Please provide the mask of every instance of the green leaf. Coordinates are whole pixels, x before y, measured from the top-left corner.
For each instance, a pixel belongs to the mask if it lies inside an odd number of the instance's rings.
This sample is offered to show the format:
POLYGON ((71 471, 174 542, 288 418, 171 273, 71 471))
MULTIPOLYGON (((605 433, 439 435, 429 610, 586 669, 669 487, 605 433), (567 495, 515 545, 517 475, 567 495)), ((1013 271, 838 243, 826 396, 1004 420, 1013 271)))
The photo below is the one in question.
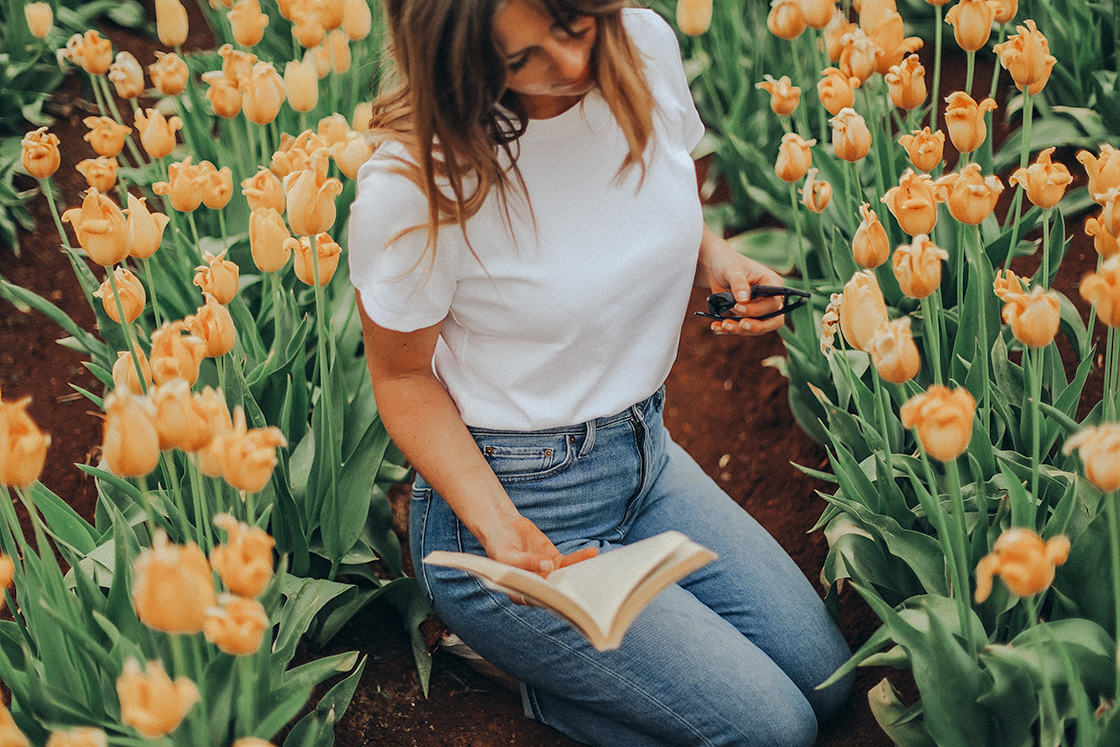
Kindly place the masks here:
POLYGON ((877 685, 868 692, 868 701, 872 712, 879 725, 897 747, 938 747, 919 721, 909 720, 912 716, 909 709, 901 703, 887 678, 883 678, 877 685))

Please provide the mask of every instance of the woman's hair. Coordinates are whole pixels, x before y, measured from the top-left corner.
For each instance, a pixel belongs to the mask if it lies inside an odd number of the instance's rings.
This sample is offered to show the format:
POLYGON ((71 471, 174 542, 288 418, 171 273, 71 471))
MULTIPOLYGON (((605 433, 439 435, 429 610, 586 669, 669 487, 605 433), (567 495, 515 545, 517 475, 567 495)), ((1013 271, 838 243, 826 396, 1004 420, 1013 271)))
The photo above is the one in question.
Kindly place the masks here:
MULTIPOLYGON (((512 180, 524 190, 516 164, 515 143, 527 126, 526 110, 516 95, 506 89, 507 64, 493 34, 494 15, 510 0, 385 0, 393 65, 393 83, 374 101, 371 131, 378 137, 402 141, 412 159, 401 162, 399 171, 415 182, 429 200, 428 244, 434 251, 439 225, 458 224, 465 233, 466 221, 478 212, 492 190, 497 189, 508 216, 507 200, 512 180)), ((597 35, 591 61, 592 75, 625 135, 629 148, 618 173, 636 166, 644 173, 643 155, 653 133, 653 103, 640 54, 622 27, 621 10, 629 0, 529 0, 544 9, 566 31, 576 16, 585 15, 596 17, 597 35)))

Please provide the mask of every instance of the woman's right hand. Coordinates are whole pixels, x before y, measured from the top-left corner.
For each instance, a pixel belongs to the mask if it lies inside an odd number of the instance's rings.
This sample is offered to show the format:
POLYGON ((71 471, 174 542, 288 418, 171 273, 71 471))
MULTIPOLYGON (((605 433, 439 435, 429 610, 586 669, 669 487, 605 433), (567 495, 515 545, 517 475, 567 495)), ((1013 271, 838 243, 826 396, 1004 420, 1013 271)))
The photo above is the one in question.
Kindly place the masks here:
POLYGON ((534 572, 545 578, 552 571, 598 555, 598 548, 592 547, 584 548, 568 555, 563 555, 540 529, 528 517, 520 516, 497 531, 490 531, 483 544, 489 557, 500 562, 534 572))

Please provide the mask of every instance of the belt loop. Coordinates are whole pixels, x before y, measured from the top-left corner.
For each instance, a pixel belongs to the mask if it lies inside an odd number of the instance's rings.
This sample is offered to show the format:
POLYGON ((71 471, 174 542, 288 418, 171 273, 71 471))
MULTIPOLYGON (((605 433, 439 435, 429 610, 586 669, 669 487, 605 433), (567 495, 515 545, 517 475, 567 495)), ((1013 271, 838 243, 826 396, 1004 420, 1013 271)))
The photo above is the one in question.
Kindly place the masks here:
POLYGON ((578 458, 582 458, 588 455, 594 446, 595 441, 596 427, 594 420, 590 420, 585 423, 586 432, 584 442, 578 454, 578 458))

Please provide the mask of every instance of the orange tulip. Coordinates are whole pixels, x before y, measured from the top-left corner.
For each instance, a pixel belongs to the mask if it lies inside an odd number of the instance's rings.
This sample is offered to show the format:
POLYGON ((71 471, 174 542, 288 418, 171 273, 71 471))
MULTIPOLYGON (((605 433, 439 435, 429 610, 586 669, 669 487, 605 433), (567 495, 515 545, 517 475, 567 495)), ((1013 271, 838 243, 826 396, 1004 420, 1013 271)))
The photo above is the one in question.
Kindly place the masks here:
POLYGON ((208 264, 197 266, 193 282, 205 292, 209 293, 221 304, 228 304, 235 296, 238 290, 239 274, 239 268, 237 264, 230 260, 225 259, 225 251, 220 256, 215 256, 205 251, 202 259, 208 264))
POLYGON ((207 357, 217 358, 231 351, 236 341, 236 329, 229 310, 210 293, 204 293, 205 305, 199 308, 196 314, 189 316, 184 320, 192 335, 203 341, 205 345, 205 353, 207 357))
POLYGON ((815 144, 816 140, 805 141, 798 134, 790 132, 783 135, 775 165, 776 175, 784 181, 792 183, 798 181, 806 174, 812 163, 812 157, 810 146, 815 144))
POLYGON ((259 43, 263 37, 263 33, 269 22, 267 14, 262 13, 258 0, 238 0, 227 14, 233 35, 237 43, 245 47, 252 47, 259 43))
POLYGON ((932 384, 926 392, 913 397, 900 407, 900 418, 904 428, 916 428, 919 441, 929 456, 943 462, 953 461, 964 452, 971 438, 975 400, 966 388, 951 390, 942 385, 932 384))
POLYGON ((910 245, 900 245, 895 251, 892 261, 892 269, 903 293, 911 298, 925 298, 932 294, 940 285, 941 277, 941 263, 948 259, 949 255, 945 250, 937 246, 925 235, 917 235, 910 245))
POLYGON ((767 74, 762 82, 756 84, 757 88, 766 90, 770 95, 770 106, 773 112, 781 116, 790 116, 799 104, 800 88, 792 86, 789 76, 783 76, 778 80, 767 74))
POLYGON ((45 463, 46 453, 52 438, 42 432, 26 412, 31 400, 29 396, 13 402, 0 402, 0 484, 21 488, 28 487, 38 480, 45 463))
POLYGON ((190 634, 200 632, 203 628, 206 610, 218 603, 208 559, 196 543, 190 542, 180 545, 170 543, 165 532, 157 529, 151 547, 141 551, 133 563, 133 602, 140 621, 151 628, 173 634, 190 634))
POLYGON ((153 739, 164 736, 176 730, 194 704, 201 700, 197 686, 186 677, 177 677, 173 683, 158 661, 149 661, 144 671, 136 659, 130 658, 125 662, 122 673, 116 684, 116 688, 121 708, 121 720, 146 738, 153 739))
POLYGON ((190 78, 189 70, 185 62, 175 53, 169 53, 156 50, 155 54, 157 61, 147 67, 154 86, 162 94, 168 96, 176 96, 184 91, 190 78))
POLYGON ((162 44, 169 47, 177 47, 182 45, 187 39, 189 28, 188 12, 179 0, 155 0, 157 34, 162 44))
POLYGON ((835 332, 839 324, 840 318, 840 310, 843 301, 842 294, 832 292, 829 303, 822 316, 820 325, 821 331, 821 353, 827 356, 830 351, 834 349, 835 332))
POLYGON ((114 85, 117 95, 123 99, 133 99, 142 95, 145 89, 143 70, 135 56, 126 51, 118 52, 115 60, 109 69, 108 78, 114 85))
MULTIPOLYGON (((285 244, 285 249, 294 252, 294 258, 293 268, 298 279, 308 285, 315 285, 314 278, 314 259, 312 254, 311 241, 308 236, 301 236, 298 241, 294 238, 286 239, 285 244)), ((318 257, 319 284, 324 286, 328 284, 336 271, 340 257, 341 248, 328 234, 323 233, 316 236, 316 253, 318 257)))
POLYGON ((242 93, 242 110, 248 120, 256 124, 261 125, 269 124, 275 119, 286 96, 283 78, 276 71, 271 63, 258 62, 253 65, 248 81, 240 86, 242 93))
POLYGON ((359 41, 367 38, 372 28, 372 13, 366 0, 344 0, 343 19, 341 27, 351 41, 359 41))
POLYGON ((1076 156, 1077 160, 1083 165, 1088 176, 1088 191, 1091 197, 1099 204, 1103 204, 1105 193, 1113 188, 1120 187, 1120 151, 1107 143, 1100 146, 1100 157, 1095 157, 1089 151, 1081 150, 1076 156))
POLYGON ((131 128, 125 125, 116 123, 112 118, 103 116, 89 116, 81 121, 91 130, 84 135, 83 139, 89 142, 96 153, 100 156, 107 157, 116 157, 123 149, 127 136, 132 132, 131 128))
MULTIPOLYGON (((113 270, 126 322, 131 323, 138 318, 146 303, 146 291, 140 280, 130 271, 122 266, 113 270)), ((120 323, 121 321, 117 306, 117 296, 113 293, 110 281, 106 279, 92 295, 102 299, 103 306, 106 313, 114 322, 120 323)))
POLYGON ((87 191, 80 208, 71 208, 63 213, 61 221, 72 223, 80 245, 94 262, 106 267, 118 263, 130 254, 130 239, 127 220, 120 208, 107 197, 99 193, 94 187, 87 191))
POLYGON ((202 74, 201 79, 210 86, 206 93, 206 97, 210 103, 215 115, 228 119, 232 119, 240 113, 242 105, 242 94, 235 84, 222 71, 209 71, 202 74))
POLYGON ((854 76, 848 76, 835 67, 829 67, 822 71, 823 76, 817 85, 818 97, 825 108, 831 115, 836 115, 844 108, 854 106, 855 88, 860 87, 860 79, 854 76))
POLYGON ((1090 217, 1086 219, 1084 230, 1085 234, 1094 238, 1094 246, 1098 254, 1105 259, 1120 253, 1120 241, 1107 230, 1101 222, 1099 217, 1090 217))
POLYGON ((1053 583, 1056 566, 1066 563, 1071 547, 1070 539, 1062 535, 1057 535, 1046 541, 1032 530, 1020 527, 1014 527, 1003 532, 993 545, 992 552, 981 559, 977 565, 975 598, 978 604, 984 602, 990 595, 995 575, 999 575, 1012 593, 1020 597, 1033 596, 1046 590, 1053 583))
POLYGON ((1011 295, 1004 299, 1006 303, 1002 311, 1002 319, 1010 326, 1015 337, 1025 345, 1038 348, 1048 346, 1058 332, 1060 321, 1060 296, 1039 286, 1034 288, 1030 293, 1022 293, 1011 295))
POLYGON ((316 66, 320 78, 325 77, 333 70, 335 73, 342 74, 348 71, 352 61, 352 57, 349 45, 349 39, 343 31, 335 30, 328 33, 321 44, 311 50, 316 66))
POLYGON ((256 600, 224 593, 219 598, 219 606, 209 609, 204 625, 205 638, 227 654, 237 656, 248 656, 254 654, 260 647, 265 631, 272 626, 262 605, 256 600))
POLYGON ((830 201, 832 194, 832 187, 828 182, 816 180, 817 168, 810 168, 807 173, 805 183, 801 190, 802 196, 802 204, 812 212, 819 213, 825 209, 830 201))
POLYGON ((1099 219, 1102 226, 1113 236, 1120 236, 1120 187, 1113 187, 1103 194, 1103 200, 1098 200, 1103 207, 1099 219))
POLYGON ((208 208, 218 210, 224 208, 229 202, 233 194, 232 171, 227 165, 218 170, 210 161, 203 161, 199 164, 200 172, 204 180, 204 186, 202 194, 202 201, 208 208))
POLYGON ((26 172, 35 178, 44 179, 48 178, 58 169, 61 162, 58 137, 52 133, 48 133, 46 127, 41 127, 24 135, 21 141, 21 163, 26 172))
POLYGON ((159 460, 159 441, 154 420, 156 413, 149 399, 131 394, 127 388, 117 388, 104 399, 105 418, 103 424, 102 457, 105 469, 119 477, 137 477, 146 475, 154 469, 159 460))
POLYGON ((945 14, 945 22, 954 27, 954 35, 958 45, 967 52, 974 52, 983 48, 988 42, 994 18, 994 11, 987 0, 961 0, 945 14))
POLYGON ((127 350, 118 352, 118 358, 113 367, 112 374, 115 389, 126 390, 138 395, 144 394, 152 385, 151 369, 147 357, 141 349, 137 348, 136 352, 141 368, 140 372, 143 376, 143 385, 137 373, 134 360, 127 350))
POLYGON ((980 163, 973 162, 966 165, 961 171, 948 174, 937 180, 935 184, 940 194, 944 195, 951 214, 958 221, 971 225, 977 225, 991 214, 1004 187, 999 177, 994 175, 984 176, 980 173, 980 163))
POLYGON ((890 248, 888 236, 875 211, 871 210, 869 203, 864 202, 860 208, 861 222, 853 238, 852 246, 854 259, 860 266, 869 269, 873 269, 886 262, 890 254, 890 248))
POLYGON ((799 36, 806 27, 806 22, 800 5, 797 0, 772 0, 771 7, 767 20, 767 26, 770 32, 782 39, 791 40, 799 36))
POLYGON ((327 177, 329 162, 329 150, 321 147, 312 156, 312 163, 310 167, 297 172, 292 172, 284 179, 287 207, 288 221, 293 233, 303 236, 310 236, 328 231, 334 223, 336 215, 335 198, 342 190, 341 181, 333 177, 327 177))
POLYGON ((0 554, 0 589, 6 589, 11 587, 13 582, 15 571, 15 564, 11 557, 0 554))
MULTIPOLYGON (((233 431, 233 421, 223 393, 210 387, 205 387, 197 398, 205 415, 203 419, 211 434, 211 441, 196 454, 200 471, 208 477, 220 478, 224 469, 225 447, 225 437, 233 431)), ((243 416, 241 422, 244 429, 243 416)))
POLYGON ((298 112, 308 112, 314 109, 318 102, 318 85, 319 77, 313 53, 307 52, 302 61, 290 61, 285 64, 284 73, 284 79, 288 102, 292 109, 298 112))
POLYGON ((193 157, 189 156, 182 161, 169 164, 168 171, 170 181, 160 181, 152 184, 152 189, 155 194, 168 196, 172 207, 179 212, 192 212, 202 204, 202 198, 206 189, 207 177, 201 166, 190 163, 193 157))
POLYGON ((273 208, 268 207, 254 209, 250 217, 250 248, 254 263, 261 272, 274 272, 283 268, 291 254, 291 249, 287 243, 291 237, 281 215, 273 208))
POLYGON ((275 427, 247 429, 243 410, 239 407, 234 410, 232 430, 216 438, 220 440, 220 451, 221 475, 231 486, 248 493, 260 492, 270 480, 277 461, 275 448, 286 446, 287 442, 281 431, 275 427))
POLYGON ((52 732, 46 743, 46 747, 108 747, 108 738, 106 732, 99 728, 93 727, 75 727, 62 731, 52 732))
POLYGON ((282 183, 279 178, 263 165, 255 176, 247 178, 241 182, 242 192, 246 196, 251 212, 263 208, 271 208, 282 214, 286 205, 285 196, 282 183))
POLYGON ((98 156, 94 159, 84 159, 75 166, 76 170, 83 175, 89 187, 96 189, 100 192, 106 193, 111 191, 116 185, 116 171, 120 167, 115 157, 98 156))
POLYGON ((265 740, 255 737, 244 737, 236 740, 230 747, 275 747, 273 744, 265 740))
POLYGON ((1112 423, 1084 428, 1067 439, 1062 450, 1064 454, 1069 455, 1076 449, 1079 453, 1086 478, 1089 482, 1103 492, 1109 493, 1120 489, 1120 425, 1112 423))
POLYGON ((242 90, 250 84, 253 66, 257 64, 259 58, 251 53, 236 49, 230 44, 223 44, 218 50, 219 56, 223 58, 222 72, 228 80, 242 90))
POLYGON ((150 397, 155 410, 155 420, 160 450, 165 451, 177 448, 186 453, 193 453, 206 446, 213 437, 206 421, 202 403, 192 395, 189 385, 183 379, 173 379, 166 383, 150 390, 150 397))
POLYGON ((836 4, 839 0, 800 0, 800 5, 805 23, 809 27, 816 29, 824 29, 832 19, 837 9, 836 4))
POLYGON ((351 120, 353 130, 360 133, 364 133, 369 131, 372 114, 372 102, 359 102, 355 107, 351 120))
POLYGON ((53 27, 53 10, 48 2, 31 2, 24 5, 24 15, 30 32, 37 38, 42 39, 48 36, 53 27))
POLYGON ((169 221, 169 217, 159 212, 153 213, 146 208, 146 198, 137 198, 129 192, 128 197, 128 208, 122 212, 128 213, 128 228, 130 239, 130 246, 129 255, 138 259, 146 259, 151 257, 160 246, 164 229, 169 221))
POLYGON ((1019 277, 1014 271, 1001 269, 996 271, 993 286, 994 293, 997 297, 1006 302, 1013 297, 1023 294, 1028 288, 1030 283, 1030 279, 1025 277, 1019 277))
POLYGON ((184 122, 177 116, 173 116, 169 119, 156 109, 147 109, 146 114, 137 108, 135 115, 135 124, 140 136, 141 143, 145 150, 151 157, 156 159, 165 157, 173 151, 176 145, 175 133, 182 128, 184 122))
POLYGON ((838 60, 838 65, 845 75, 857 78, 861 81, 866 81, 877 69, 883 52, 867 35, 863 29, 857 28, 843 37, 841 50, 838 60))
MULTIPOLYGON (((712 0, 677 0, 675 17, 678 29, 683 33, 689 36, 698 36, 707 31, 711 23, 713 8, 712 0)), ((355 3, 347 3, 347 7, 352 4, 359 4, 355 3)))
POLYGON ((343 142, 331 144, 331 155, 341 172, 350 179, 356 179, 358 171, 363 164, 372 156, 372 148, 362 134, 351 131, 346 134, 343 142))
POLYGON ((1016 26, 1018 34, 1010 36, 1005 42, 995 45, 994 50, 999 57, 1003 67, 1009 71, 1017 87, 1033 95, 1041 91, 1048 80, 1056 59, 1049 51, 1048 41, 1037 29, 1034 20, 1025 20, 1025 26, 1016 26))
POLYGON ((1113 256, 1103 262, 1097 272, 1084 276, 1080 285, 1080 293, 1083 299, 1096 306, 1098 318, 1109 327, 1120 327, 1120 257, 1113 256))
POLYGON ((226 542, 215 547, 210 556, 211 566, 232 593, 245 597, 256 597, 264 592, 273 576, 273 555, 274 539, 264 530, 239 521, 227 512, 214 515, 213 522, 215 526, 228 532, 226 542))
POLYGON ((164 322, 165 323, 151 334, 151 344, 150 361, 155 382, 162 385, 175 378, 183 378, 192 386, 198 377, 200 364, 205 355, 206 343, 189 333, 185 321, 164 322))
POLYGON ((924 103, 927 93, 924 75, 925 71, 920 62, 920 58, 915 54, 911 54, 900 63, 892 67, 885 76, 892 102, 897 107, 908 111, 917 108, 924 103))
POLYGON ((881 199, 895 217, 903 231, 912 236, 931 233, 937 219, 936 199, 932 178, 925 174, 917 174, 908 168, 901 177, 899 185, 890 188, 881 199))
POLYGON ((922 172, 932 172, 943 159, 943 148, 946 134, 941 129, 932 134, 928 126, 919 131, 912 131, 912 134, 904 135, 899 138, 899 142, 906 151, 913 166, 922 172))
POLYGON ((844 37, 859 28, 857 24, 849 21, 846 15, 839 9, 835 9, 832 17, 822 32, 824 46, 830 62, 835 63, 839 61, 844 45, 844 37))
POLYGON ((870 132, 863 117, 851 108, 844 108, 837 115, 829 120, 833 127, 832 140, 835 155, 843 160, 854 162, 861 160, 870 150, 872 140, 870 132))
POLYGON ((298 11, 293 13, 292 35, 300 45, 306 49, 314 48, 322 42, 326 35, 326 30, 313 12, 298 11))
POLYGON ((1018 0, 990 0, 990 4, 993 10, 993 16, 995 23, 1003 25, 1013 19, 1017 13, 1018 7, 1018 0))
POLYGON ((31 747, 31 742, 16 724, 7 707, 0 701, 0 745, 10 745, 10 747, 31 747))
POLYGON ((1035 163, 1025 168, 1018 168, 1009 179, 1010 184, 1021 184, 1031 202, 1044 209, 1054 207, 1062 198, 1066 188, 1073 180, 1067 167, 1060 163, 1052 163, 1051 156, 1055 149, 1051 147, 1041 151, 1035 163))
POLYGON ((987 127, 985 121, 985 113, 997 108, 996 102, 988 97, 978 103, 970 96, 962 91, 951 93, 946 99, 947 105, 944 113, 950 140, 960 153, 968 153, 980 147, 987 138, 987 127))
POLYGON ((906 56, 923 47, 923 41, 918 37, 905 37, 903 18, 895 9, 886 8, 870 16, 866 11, 861 13, 859 26, 880 51, 876 64, 876 71, 885 76, 892 68, 901 64, 906 56))
POLYGON ((63 55, 72 62, 79 65, 90 75, 103 75, 107 73, 113 60, 111 40, 102 39, 97 31, 89 30, 84 35, 76 34, 69 39, 63 55))
POLYGON ((840 327, 845 339, 853 348, 870 353, 870 344, 881 324, 885 324, 888 320, 885 302, 875 274, 867 269, 854 274, 845 286, 839 302, 840 327))
MULTIPOLYGON (((280 148, 273 154, 270 164, 270 169, 274 174, 282 179, 294 172, 312 167, 312 155, 321 148, 325 149, 329 154, 329 144, 320 136, 310 130, 306 130, 297 137, 293 137, 286 133, 282 133, 280 148)), ((325 163, 317 168, 327 168, 325 163)))
POLYGON ((914 378, 920 370, 921 360, 918 349, 912 337, 910 317, 903 317, 880 325, 869 343, 872 362, 880 376, 886 381, 896 384, 901 384, 914 378))

